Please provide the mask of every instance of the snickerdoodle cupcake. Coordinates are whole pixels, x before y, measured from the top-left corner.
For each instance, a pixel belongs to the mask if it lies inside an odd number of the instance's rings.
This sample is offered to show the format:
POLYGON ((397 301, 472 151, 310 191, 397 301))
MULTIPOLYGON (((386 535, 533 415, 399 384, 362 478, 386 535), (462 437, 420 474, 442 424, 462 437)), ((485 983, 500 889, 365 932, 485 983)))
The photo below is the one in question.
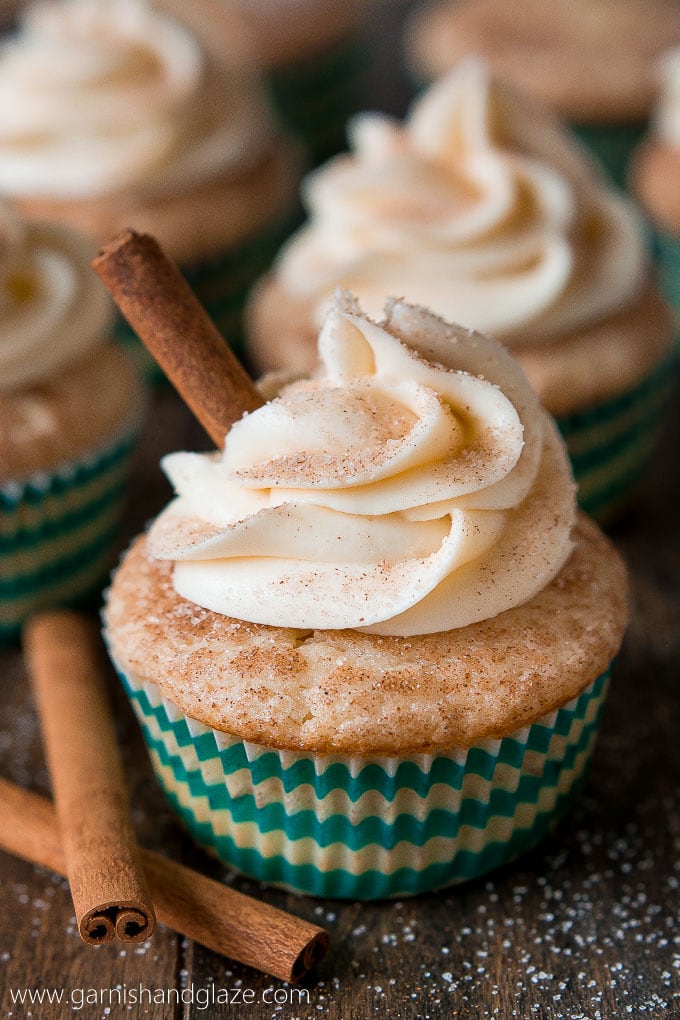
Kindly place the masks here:
POLYGON ((274 124, 259 75, 244 60, 242 46, 216 56, 185 25, 141 0, 64 0, 60 3, 42 2, 28 10, 21 31, 0 48, 0 193, 12 198, 26 217, 64 223, 103 243, 126 226, 153 233, 183 269, 224 336, 238 348, 241 335, 241 308, 249 284, 264 270, 285 234, 296 197, 298 153, 274 124))
POLYGON ((82 600, 99 591, 118 551, 116 544, 133 441, 141 423, 142 386, 129 355, 109 341, 113 315, 107 296, 90 268, 91 245, 68 229, 45 224, 25 223, 3 205, 0 216, 0 641, 16 636, 26 617, 39 608, 82 600))
POLYGON ((576 511, 573 482, 562 439, 514 360, 494 341, 403 302, 392 302, 379 325, 365 316, 350 296, 339 294, 319 336, 320 369, 312 379, 293 383, 231 427, 222 454, 175 453, 162 462, 178 496, 128 552, 115 575, 104 612, 108 647, 140 719, 158 779, 191 833, 229 865, 260 879, 317 895, 374 898, 419 892, 473 877, 512 858, 536 842, 566 810, 584 775, 595 738, 612 659, 619 647, 627 615, 625 573, 621 560, 595 525, 576 511))
POLYGON ((655 61, 661 52, 680 43, 680 6, 661 0, 525 0, 520 7, 511 0, 436 0, 418 9, 406 36, 409 61, 416 77, 428 81, 447 72, 461 59, 474 53, 487 59, 497 74, 565 117, 602 162, 617 184, 623 186, 629 159, 644 130, 655 92, 655 61))
POLYGON ((611 188, 588 157, 549 113, 493 79, 483 63, 470 59, 416 100, 403 125, 379 114, 366 114, 351 123, 352 150, 308 177, 303 192, 309 220, 284 246, 271 272, 255 289, 247 313, 251 357, 261 369, 309 369, 316 357, 315 337, 335 286, 351 289, 373 316, 391 294, 420 303, 449 319, 494 334, 517 357, 547 409, 555 415, 565 436, 579 486, 581 506, 601 520, 610 519, 628 500, 653 448, 668 387, 673 334, 672 319, 653 282, 643 226, 633 204, 611 188))

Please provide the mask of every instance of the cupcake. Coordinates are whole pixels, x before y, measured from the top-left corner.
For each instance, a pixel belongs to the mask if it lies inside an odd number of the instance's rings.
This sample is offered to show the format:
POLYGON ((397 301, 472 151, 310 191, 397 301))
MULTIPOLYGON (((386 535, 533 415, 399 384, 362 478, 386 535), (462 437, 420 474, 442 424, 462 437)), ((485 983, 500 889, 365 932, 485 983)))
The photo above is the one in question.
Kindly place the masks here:
POLYGON ((403 302, 391 302, 380 325, 366 317, 348 294, 338 294, 319 337, 320 368, 312 378, 287 384, 265 405, 236 421, 220 454, 173 453, 162 464, 178 495, 122 560, 107 596, 104 621, 109 650, 141 722, 159 782, 194 837, 229 865, 255 878, 314 895, 369 899, 420 892, 468 879, 506 862, 537 842, 563 814, 583 780, 626 615, 625 573, 621 560, 594 523, 576 512, 574 486, 562 440, 516 363, 496 342, 403 302))
POLYGON ((36 610, 58 603, 72 603, 89 597, 102 586, 117 552, 115 547, 131 450, 141 420, 142 386, 129 355, 107 340, 113 315, 106 295, 90 268, 91 246, 67 228, 37 223, 24 223, 4 206, 0 208, 0 496, 0 640, 16 637, 24 620, 36 610))
POLYGON ((460 58, 473 54, 483 55, 498 74, 548 106, 569 121, 581 139, 589 145, 617 184, 623 187, 629 158, 644 129, 654 95, 654 63, 659 53, 680 42, 680 7, 665 0, 559 0, 550 4, 537 0, 524 0, 520 19, 517 5, 509 0, 446 0, 419 9, 410 27, 407 43, 409 61, 416 76, 427 81, 450 70, 460 58))
POLYGON ((102 243, 127 226, 153 232, 182 267, 224 336, 239 348, 242 304, 249 285, 265 268, 282 240, 294 201, 297 161, 296 149, 281 137, 272 121, 261 84, 235 46, 233 62, 226 53, 217 59, 179 22, 139 0, 65 0, 59 3, 42 2, 28 11, 21 32, 0 49, 0 193, 10 197, 27 218, 66 223, 102 243))
POLYGON ((632 167, 631 186, 654 225, 656 250, 659 266, 661 287, 676 313, 680 317, 680 53, 678 49, 666 55, 660 64, 661 78, 661 91, 652 127, 648 135, 637 150, 632 167))
POLYGON ((425 305, 444 317, 493 334, 511 349, 565 435, 579 486, 581 506, 602 521, 611 519, 627 502, 655 441, 668 385, 672 343, 672 318, 651 280, 642 224, 632 204, 608 185, 585 153, 547 112, 491 78, 484 64, 470 59, 416 100, 403 125, 378 114, 357 117, 350 126, 352 150, 307 178, 303 194, 310 220, 283 248, 271 272, 256 288, 247 314, 251 356, 260 368, 309 369, 316 357, 315 336, 335 286, 352 289, 370 315, 378 314, 387 296, 394 295, 425 305))
POLYGON ((317 164, 346 147, 345 126, 347 119, 361 108, 361 75, 364 65, 363 17, 360 0, 230 0, 230 5, 243 20, 256 60, 266 73, 276 108, 285 126, 305 143, 312 163, 317 164))

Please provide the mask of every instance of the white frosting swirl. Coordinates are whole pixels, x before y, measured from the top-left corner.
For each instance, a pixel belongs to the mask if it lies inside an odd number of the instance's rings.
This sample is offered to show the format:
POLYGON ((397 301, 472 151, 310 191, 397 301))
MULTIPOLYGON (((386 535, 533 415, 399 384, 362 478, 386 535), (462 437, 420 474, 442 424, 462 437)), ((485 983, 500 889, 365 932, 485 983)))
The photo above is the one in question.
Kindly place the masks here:
POLYGON ((175 560, 174 585, 178 594, 213 611, 257 623, 304 628, 356 628, 382 634, 406 635, 446 630, 488 618, 529 599, 555 576, 568 556, 575 511, 574 488, 562 443, 517 364, 491 339, 447 324, 423 309, 400 302, 391 303, 381 326, 363 316, 353 299, 339 293, 319 337, 321 375, 285 386, 277 397, 236 423, 228 434, 222 455, 173 454, 162 463, 178 495, 151 528, 150 547, 154 557, 175 560))
POLYGON ((154 193, 189 184, 230 168, 248 167, 271 141, 272 129, 261 86, 242 66, 219 65, 207 59, 198 43, 186 29, 138 0, 66 0, 60 3, 42 2, 28 12, 22 32, 0 49, 0 188, 5 194, 59 198, 86 198, 138 186, 154 193))
POLYGON ((680 47, 665 54, 659 64, 660 94, 654 117, 654 124, 657 135, 673 148, 680 149, 680 47))
POLYGON ((106 293, 91 268, 92 251, 86 241, 66 228, 42 224, 24 224, 5 207, 0 205, 0 391, 9 391, 49 379, 57 371, 105 340, 112 318, 112 309, 106 293))
POLYGON ((399 294, 447 318, 498 335, 514 347, 535 344, 592 322, 633 301, 644 280, 646 261, 643 232, 631 202, 608 189, 587 158, 550 115, 491 80, 484 64, 470 59, 432 87, 414 105, 403 127, 382 115, 362 115, 351 124, 352 153, 335 159, 308 178, 304 192, 311 219, 281 252, 276 270, 287 291, 312 303, 319 323, 335 286, 352 289, 370 315, 380 314, 387 294, 399 294))

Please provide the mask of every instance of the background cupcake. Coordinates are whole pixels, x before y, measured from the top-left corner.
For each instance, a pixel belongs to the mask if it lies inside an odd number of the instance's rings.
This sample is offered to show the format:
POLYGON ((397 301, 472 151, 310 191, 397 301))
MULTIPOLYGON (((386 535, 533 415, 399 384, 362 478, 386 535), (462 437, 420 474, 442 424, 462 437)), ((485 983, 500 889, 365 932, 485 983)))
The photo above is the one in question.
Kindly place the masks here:
POLYGON ((242 301, 250 282, 265 267, 283 236, 294 194, 297 156, 273 125, 261 85, 237 52, 216 57, 203 48, 189 30, 152 7, 135 0, 112 4, 99 0, 68 0, 37 5, 26 15, 22 31, 0 50, 0 193, 12 198, 26 217, 69 224, 102 243, 127 226, 153 233, 182 267, 223 334, 238 347, 242 301))
POLYGON ((680 48, 666 55, 659 65, 661 80, 661 91, 652 127, 647 137, 637 151, 632 169, 632 187, 654 225, 661 286, 676 312, 676 317, 680 316, 680 48))
POLYGON ((105 623, 110 651, 142 723, 159 781, 195 837, 228 863, 252 876, 313 894, 367 899, 422 891, 475 876, 515 856, 538 840, 566 808, 580 784, 593 745, 611 659, 619 644, 627 614, 623 564, 596 527, 583 517, 577 525, 573 483, 562 441, 515 362, 492 340, 443 322, 421 308, 393 302, 381 326, 368 320, 348 296, 338 300, 320 335, 321 370, 313 380, 295 383, 230 429, 222 455, 174 454, 163 463, 179 495, 128 552, 108 592, 105 623))
POLYGON ((609 518, 627 498, 646 462, 657 431, 668 382, 672 332, 671 317, 651 281, 642 226, 632 204, 606 185, 586 156, 548 114, 492 79, 483 63, 469 60, 419 98, 403 125, 377 114, 357 118, 351 126, 352 151, 308 177, 303 194, 310 220, 284 247, 270 276, 253 292, 248 321, 252 356, 261 368, 309 368, 315 357, 314 336, 335 286, 351 288, 373 315, 389 295, 403 295, 449 318, 495 334, 517 357, 546 407, 555 414, 565 435, 579 485, 581 506, 601 519, 609 518))
POLYGON ((266 72, 276 106, 284 125, 304 141, 314 165, 346 147, 345 126, 347 119, 361 107, 361 84, 365 61, 363 30, 364 5, 356 0, 230 0, 230 5, 243 20, 256 60, 266 72))
POLYGON ((507 0, 467 0, 426 5, 414 18, 407 38, 410 63, 419 78, 429 80, 450 70, 463 57, 476 53, 487 59, 496 73, 547 105, 569 121, 581 138, 589 145, 617 184, 624 186, 628 160, 643 131, 652 103, 655 87, 654 63, 661 52, 680 42, 680 7, 658 0, 556 0, 552 3, 524 0, 519 17, 517 5, 507 0))
POLYGON ((36 223, 24 224, 3 205, 0 216, 0 639, 13 638, 30 612, 55 603, 73 602, 95 593, 104 580, 114 558, 128 464, 141 413, 141 386, 129 355, 107 341, 112 316, 107 297, 90 269, 91 248, 84 240, 65 228, 36 223))

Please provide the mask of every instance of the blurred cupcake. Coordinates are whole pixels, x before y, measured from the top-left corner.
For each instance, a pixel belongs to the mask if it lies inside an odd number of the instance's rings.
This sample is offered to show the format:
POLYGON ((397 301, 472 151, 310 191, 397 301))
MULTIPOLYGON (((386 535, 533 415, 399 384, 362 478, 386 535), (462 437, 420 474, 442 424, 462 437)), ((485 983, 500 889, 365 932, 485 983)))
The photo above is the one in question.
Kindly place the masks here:
POLYGON ((315 359, 315 336, 335 287, 352 289, 370 314, 377 313, 388 295, 403 296, 448 318, 494 334, 514 353, 546 407, 555 415, 565 436, 579 486, 581 506, 602 521, 608 519, 627 501, 655 440, 668 387, 673 328, 669 312, 651 282, 642 226, 631 203, 607 186, 587 157, 549 114, 492 80, 483 64, 470 59, 417 100, 403 126, 381 115, 363 115, 351 124, 352 153, 337 158, 308 178, 303 193, 310 221, 286 244, 269 275, 256 287, 247 313, 251 355, 261 369, 308 369, 315 359))
POLYGON ((128 552, 107 595, 105 630, 111 654, 138 714, 160 783, 193 835, 228 864, 256 878, 315 895, 370 899, 421 892, 480 875, 534 845, 566 810, 583 779, 595 740, 612 658, 619 647, 626 619, 626 580, 622 562, 592 521, 576 514, 574 488, 563 442, 517 365, 497 343, 402 302, 391 303, 380 325, 366 318, 348 295, 338 297, 319 337, 321 368, 314 378, 284 387, 276 398, 239 420, 228 433, 223 454, 173 454, 162 463, 179 495, 128 552))
POLYGON ((425 6, 411 24, 407 41, 410 63, 418 78, 429 80, 450 70, 461 58, 476 53, 487 59, 495 72, 568 119, 582 140, 588 144, 618 185, 624 186, 628 161, 643 132, 654 95, 654 63, 659 53, 680 42, 680 6, 661 0, 555 0, 549 4, 539 0, 524 0, 520 10, 512 0, 446 0, 425 6))
POLYGON ((225 337, 238 348, 241 336, 240 312, 249 283, 266 267, 282 238, 295 195, 297 155, 273 126, 260 83, 239 58, 218 60, 203 49, 187 28, 138 0, 68 0, 37 5, 27 13, 21 33, 0 50, 0 193, 11 197, 27 217, 66 223, 104 244, 126 226, 153 233, 181 266, 225 337))
POLYGON ((654 224, 661 286, 676 313, 680 317, 680 48, 666 55, 660 65, 662 84, 660 97, 651 131, 637 151, 632 168, 632 188, 654 224))
POLYGON ((363 6, 360 0, 230 0, 231 5, 243 19, 257 61, 266 71, 276 106, 285 126, 304 141, 314 166, 346 147, 345 127, 347 119, 362 107, 361 74, 364 65, 363 6))
POLYGON ((142 409, 142 386, 129 355, 107 340, 112 317, 107 297, 90 267, 90 245, 66 228, 36 223, 23 224, 5 207, 0 207, 0 568, 0 639, 13 638, 29 614, 51 604, 77 601, 93 594, 102 584, 114 558, 129 459, 142 409))

